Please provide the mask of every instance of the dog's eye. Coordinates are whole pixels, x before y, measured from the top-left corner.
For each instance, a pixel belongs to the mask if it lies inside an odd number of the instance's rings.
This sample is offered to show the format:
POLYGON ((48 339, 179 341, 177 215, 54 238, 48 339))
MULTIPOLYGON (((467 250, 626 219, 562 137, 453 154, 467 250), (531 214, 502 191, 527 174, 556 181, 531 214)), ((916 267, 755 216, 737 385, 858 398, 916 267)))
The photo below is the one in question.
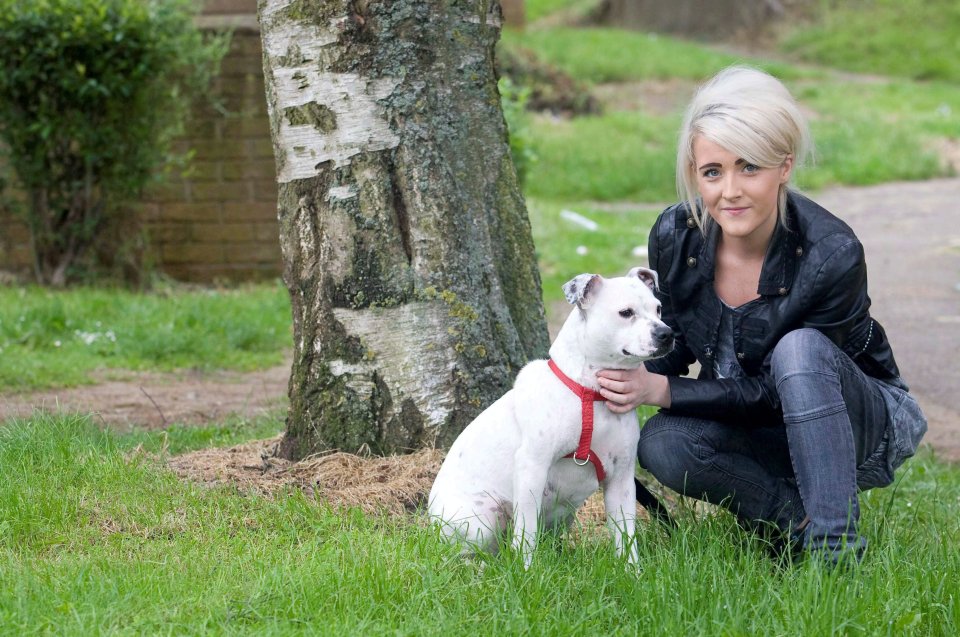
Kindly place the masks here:
POLYGON ((629 309, 620 310, 619 315, 624 318, 630 318, 634 316, 634 310, 627 308, 629 309))
POLYGON ((661 306, 657 306, 656 310, 656 314, 658 318, 661 318, 662 314, 662 310, 661 306))

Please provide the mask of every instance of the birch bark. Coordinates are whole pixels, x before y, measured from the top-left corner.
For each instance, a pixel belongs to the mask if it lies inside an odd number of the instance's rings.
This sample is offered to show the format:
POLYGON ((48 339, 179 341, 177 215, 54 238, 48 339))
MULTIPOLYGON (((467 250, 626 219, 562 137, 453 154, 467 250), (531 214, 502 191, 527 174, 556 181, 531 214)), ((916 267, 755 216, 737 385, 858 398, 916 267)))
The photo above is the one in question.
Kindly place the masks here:
POLYGON ((285 281, 292 299, 295 342, 287 429, 280 453, 293 459, 330 448, 391 453, 433 445, 448 446, 477 413, 507 390, 522 364, 546 353, 548 341, 530 226, 510 156, 493 65, 493 50, 501 28, 499 3, 484 0, 259 0, 267 96, 279 183, 278 212, 285 281))

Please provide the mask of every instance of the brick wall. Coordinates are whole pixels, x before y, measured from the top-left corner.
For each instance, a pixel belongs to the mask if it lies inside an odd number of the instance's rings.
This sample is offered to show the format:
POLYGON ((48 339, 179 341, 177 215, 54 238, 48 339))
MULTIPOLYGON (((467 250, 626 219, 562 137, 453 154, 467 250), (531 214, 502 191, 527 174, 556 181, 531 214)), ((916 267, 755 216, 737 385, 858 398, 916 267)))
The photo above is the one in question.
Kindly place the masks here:
POLYGON ((27 226, 17 220, 11 218, 0 208, 0 284, 8 278, 9 274, 5 275, 4 271, 22 275, 31 272, 32 254, 30 247, 30 238, 27 226))
MULTIPOLYGON (((137 205, 148 232, 156 269, 176 279, 190 281, 245 280, 277 277, 282 268, 277 226, 275 173, 262 75, 260 38, 255 16, 257 0, 209 0, 198 24, 205 29, 233 28, 233 40, 214 87, 228 114, 201 105, 194 109, 185 136, 176 143, 179 150, 193 149, 195 156, 188 174, 149 189, 137 205)), ((0 212, 0 269, 29 275, 31 259, 27 227, 0 212)))
MULTIPOLYGON (((209 107, 196 108, 184 138, 177 143, 181 149, 193 149, 195 154, 189 173, 148 191, 143 199, 143 211, 159 269, 175 279, 197 281, 260 279, 277 276, 282 268, 277 225, 275 171, 262 76, 260 37, 254 21, 244 24, 234 20, 234 33, 229 54, 222 62, 220 75, 216 81, 216 91, 227 111, 226 116, 209 107)), ((255 3, 242 0, 211 0, 208 4, 211 10, 255 3)))

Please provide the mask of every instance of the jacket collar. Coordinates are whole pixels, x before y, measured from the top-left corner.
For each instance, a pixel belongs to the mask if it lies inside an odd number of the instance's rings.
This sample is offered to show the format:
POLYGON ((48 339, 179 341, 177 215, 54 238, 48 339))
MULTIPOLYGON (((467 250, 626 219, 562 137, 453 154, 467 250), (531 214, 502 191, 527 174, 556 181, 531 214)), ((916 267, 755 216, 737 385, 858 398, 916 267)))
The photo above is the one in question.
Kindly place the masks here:
MULTIPOLYGON (((802 255, 802 239, 799 232, 799 224, 797 216, 796 203, 791 192, 787 201, 787 228, 782 223, 778 223, 767 250, 759 279, 758 294, 765 296, 785 296, 791 291, 796 273, 798 260, 802 255)), ((702 244, 697 263, 697 269, 701 276, 710 281, 714 280, 715 270, 716 249, 721 233, 719 224, 711 223, 702 244)))

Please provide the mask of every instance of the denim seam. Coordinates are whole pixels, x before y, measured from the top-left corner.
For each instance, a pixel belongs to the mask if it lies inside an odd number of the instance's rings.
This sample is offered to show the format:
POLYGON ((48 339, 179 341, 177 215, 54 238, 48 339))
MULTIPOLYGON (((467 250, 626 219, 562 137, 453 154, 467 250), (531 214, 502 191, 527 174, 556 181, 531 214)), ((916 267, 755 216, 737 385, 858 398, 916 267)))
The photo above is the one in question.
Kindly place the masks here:
POLYGON ((789 379, 799 376, 823 376, 840 381, 840 375, 835 372, 831 372, 815 370, 803 370, 782 375, 777 379, 776 384, 778 390, 783 382, 789 379))
POLYGON ((784 414, 783 419, 784 423, 788 425, 799 424, 822 418, 825 418, 845 411, 847 408, 844 402, 834 406, 822 407, 795 414, 784 414))

